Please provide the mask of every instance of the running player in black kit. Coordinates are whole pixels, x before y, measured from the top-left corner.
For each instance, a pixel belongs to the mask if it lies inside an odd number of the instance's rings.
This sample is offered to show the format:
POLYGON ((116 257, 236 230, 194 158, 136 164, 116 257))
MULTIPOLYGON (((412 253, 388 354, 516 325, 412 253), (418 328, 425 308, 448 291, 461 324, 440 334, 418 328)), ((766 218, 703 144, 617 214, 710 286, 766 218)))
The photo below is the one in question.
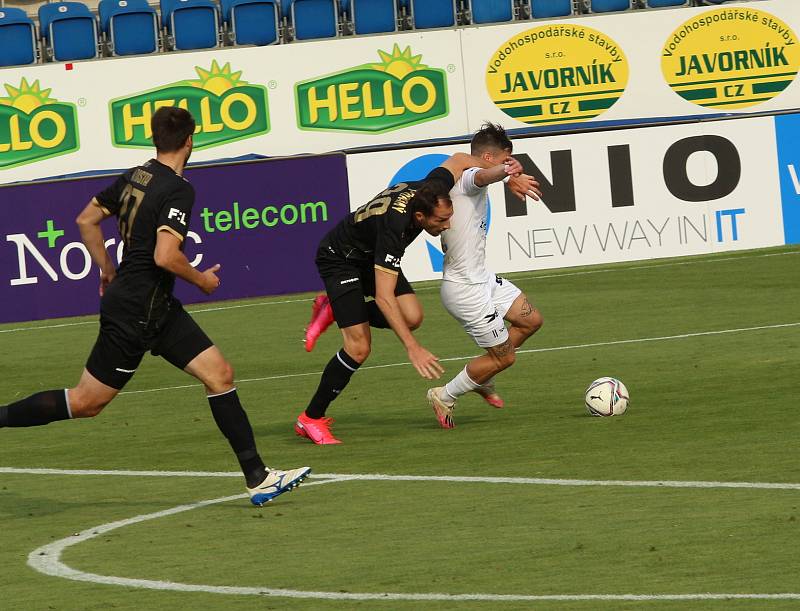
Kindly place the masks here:
POLYGON ((23 427, 43 425, 59 420, 96 416, 131 379, 147 350, 202 381, 215 422, 228 440, 242 468, 251 502, 258 506, 295 487, 311 472, 307 467, 286 471, 268 470, 258 454, 251 426, 238 398, 231 365, 172 294, 176 275, 209 295, 219 287, 218 264, 202 272, 193 268, 182 251, 195 196, 192 186, 181 176, 192 150, 195 121, 188 111, 175 107, 162 107, 152 116, 151 127, 157 156, 141 166, 128 170, 90 202, 77 218, 81 237, 94 262, 100 267, 100 332, 78 384, 75 388, 45 391, 0 408, 0 427, 23 427), (116 216, 124 248, 120 267, 116 269, 105 247, 100 223, 109 216, 116 216))
MULTIPOLYGON (((407 246, 424 230, 435 237, 447 229, 453 212, 449 192, 464 170, 473 167, 491 167, 485 160, 457 152, 419 181, 410 181, 392 186, 346 217, 323 238, 317 251, 316 263, 328 294, 315 298, 312 320, 306 331, 306 350, 310 351, 321 333, 335 320, 343 335, 344 345, 327 364, 318 387, 307 408, 296 418, 295 433, 319 445, 341 443, 330 431, 331 419, 324 416, 329 405, 341 393, 353 374, 368 357, 371 349, 371 327, 392 329, 406 348, 410 362, 421 376, 428 379, 439 378, 443 370, 436 357, 416 341, 412 332, 421 325, 423 317, 422 307, 399 266, 407 246), (374 296, 375 300, 365 301, 367 296, 374 296)), ((507 175, 522 173, 519 162, 509 156, 503 162, 507 175)))

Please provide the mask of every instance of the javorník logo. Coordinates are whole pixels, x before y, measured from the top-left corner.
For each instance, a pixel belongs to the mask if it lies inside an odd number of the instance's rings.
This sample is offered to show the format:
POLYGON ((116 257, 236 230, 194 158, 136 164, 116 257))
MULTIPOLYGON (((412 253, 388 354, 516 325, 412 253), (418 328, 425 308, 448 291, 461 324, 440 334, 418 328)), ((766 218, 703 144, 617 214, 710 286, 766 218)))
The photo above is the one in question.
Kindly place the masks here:
POLYGON ((300 82, 295 87, 298 126, 302 129, 314 130, 382 133, 449 115, 447 80, 443 70, 421 64, 421 55, 412 55, 410 47, 402 51, 396 43, 391 54, 378 50, 382 63, 365 64, 319 78, 300 82))
POLYGON ((153 113, 162 106, 177 106, 190 111, 197 122, 194 139, 194 149, 208 148, 267 133, 270 129, 267 93, 266 87, 247 83, 241 79, 242 71, 232 72, 228 62, 221 69, 215 59, 209 71, 195 66, 199 79, 181 81, 131 96, 115 99, 110 102, 111 126, 113 145, 119 147, 152 148, 150 122, 153 113))
POLYGON ((30 84, 24 77, 18 87, 4 84, 9 97, 0 97, 0 169, 5 169, 42 160, 76 151, 79 147, 77 112, 75 105, 50 98, 51 89, 41 89, 38 79, 30 84))
POLYGON ((764 11, 738 6, 700 13, 684 23, 669 36, 662 49, 662 71, 667 84, 685 100, 704 107, 725 110, 751 107, 772 99, 783 91, 794 81, 800 68, 800 53, 797 36, 788 25, 773 15, 764 11))
POLYGON ((530 125, 567 123, 595 118, 611 108, 624 93, 629 79, 629 65, 622 48, 607 34, 588 27, 564 22, 536 27, 514 35, 499 46, 490 57, 486 70, 486 85, 489 96, 496 106, 509 117, 530 125))

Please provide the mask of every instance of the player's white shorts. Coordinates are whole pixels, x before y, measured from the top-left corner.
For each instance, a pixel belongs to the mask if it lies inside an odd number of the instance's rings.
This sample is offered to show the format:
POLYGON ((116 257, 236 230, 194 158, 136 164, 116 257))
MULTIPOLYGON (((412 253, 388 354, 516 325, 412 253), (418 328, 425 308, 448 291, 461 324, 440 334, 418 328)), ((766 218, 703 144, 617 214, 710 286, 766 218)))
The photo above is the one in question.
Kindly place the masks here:
POLYGON ((521 290, 508 280, 490 274, 486 284, 462 284, 445 280, 442 283, 440 291, 444 307, 464 328, 480 347, 486 348, 500 345, 508 339, 508 332, 503 318, 517 297, 521 294, 521 290))

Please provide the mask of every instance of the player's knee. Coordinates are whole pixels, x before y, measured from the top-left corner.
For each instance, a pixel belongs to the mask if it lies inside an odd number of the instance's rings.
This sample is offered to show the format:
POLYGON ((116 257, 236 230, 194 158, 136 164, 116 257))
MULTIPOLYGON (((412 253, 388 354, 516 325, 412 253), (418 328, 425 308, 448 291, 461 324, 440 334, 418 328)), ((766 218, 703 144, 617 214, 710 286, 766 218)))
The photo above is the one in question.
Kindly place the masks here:
POLYGON ((345 352, 354 360, 360 364, 366 361, 369 356, 371 351, 371 347, 369 342, 358 342, 350 345, 345 348, 345 352))
POLYGON ((422 311, 419 311, 406 315, 406 321, 409 329, 413 331, 419 328, 422 324, 424 316, 422 311))
POLYGON ((232 389, 234 385, 234 371, 232 366, 226 359, 217 369, 214 373, 205 383, 208 391, 212 394, 218 394, 226 392, 232 389))
POLYGON ((69 407, 72 418, 91 418, 99 415, 104 408, 108 403, 108 401, 99 400, 98 398, 77 393, 74 394, 70 393, 70 403, 69 407))
POLYGON ((542 327, 543 323, 543 318, 539 310, 533 310, 529 318, 527 325, 526 330, 529 336, 535 333, 542 327))

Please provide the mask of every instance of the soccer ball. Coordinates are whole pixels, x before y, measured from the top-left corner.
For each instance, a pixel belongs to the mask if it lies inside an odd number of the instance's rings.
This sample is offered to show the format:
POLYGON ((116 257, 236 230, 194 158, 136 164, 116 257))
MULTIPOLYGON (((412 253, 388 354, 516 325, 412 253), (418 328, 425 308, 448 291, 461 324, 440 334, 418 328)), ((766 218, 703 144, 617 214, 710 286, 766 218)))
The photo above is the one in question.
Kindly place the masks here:
POLYGON ((591 415, 603 417, 621 415, 626 411, 630 399, 628 391, 626 387, 620 380, 610 377, 602 377, 592 382, 587 389, 585 393, 585 404, 588 411, 591 415))

